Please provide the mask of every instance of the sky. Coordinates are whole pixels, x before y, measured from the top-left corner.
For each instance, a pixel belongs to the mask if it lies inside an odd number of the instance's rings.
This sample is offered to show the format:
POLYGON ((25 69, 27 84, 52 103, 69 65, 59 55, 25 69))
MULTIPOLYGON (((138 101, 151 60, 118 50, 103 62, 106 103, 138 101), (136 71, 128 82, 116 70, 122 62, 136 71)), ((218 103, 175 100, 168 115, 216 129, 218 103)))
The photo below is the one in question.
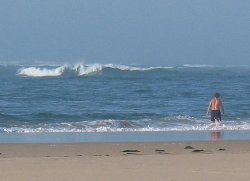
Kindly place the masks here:
POLYGON ((250 0, 244 0, 123 0, 4 0, 0 0, 0 62, 9 62, 30 63, 43 62, 51 63, 55 62, 64 64, 78 62, 107 64, 108 63, 130 65, 175 65, 183 64, 206 65, 250 65, 250 0))

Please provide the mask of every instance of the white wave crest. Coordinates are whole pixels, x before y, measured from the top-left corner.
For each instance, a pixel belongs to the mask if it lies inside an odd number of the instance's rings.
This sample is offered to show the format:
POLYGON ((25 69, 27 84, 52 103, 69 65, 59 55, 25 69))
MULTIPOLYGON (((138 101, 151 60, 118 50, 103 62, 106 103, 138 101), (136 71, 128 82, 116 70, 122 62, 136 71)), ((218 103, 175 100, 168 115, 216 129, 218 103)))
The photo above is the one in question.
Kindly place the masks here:
POLYGON ((45 68, 42 69, 34 67, 31 67, 27 68, 22 68, 18 74, 20 75, 29 76, 35 77, 52 76, 58 76, 62 74, 64 67, 61 67, 54 69, 49 70, 45 68))
POLYGON ((125 65, 113 64, 97 64, 99 63, 93 64, 89 64, 85 65, 84 63, 79 63, 81 64, 73 65, 74 66, 69 65, 65 65, 57 67, 53 66, 45 66, 41 67, 41 66, 36 67, 34 66, 26 68, 21 68, 18 73, 18 75, 34 77, 56 76, 67 75, 77 75, 79 76, 86 75, 102 71, 104 68, 117 69, 123 71, 147 71, 159 69, 165 69, 186 68, 198 68, 215 67, 212 65, 194 65, 186 64, 180 67, 176 66, 163 66, 143 67, 129 66, 125 65))
POLYGON ((216 67, 213 65, 204 65, 206 64, 202 65, 193 65, 189 64, 185 64, 182 66, 189 68, 201 68, 212 67, 216 67))
POLYGON ((90 66, 86 66, 83 64, 78 64, 74 66, 65 65, 60 67, 54 68, 42 68, 32 67, 24 68, 20 69, 18 75, 34 77, 38 77, 55 76, 59 76, 65 74, 72 74, 81 75, 85 75, 100 71, 102 70, 103 66, 99 64, 95 64, 90 66))
POLYGON ((92 73, 101 71, 103 68, 104 67, 100 64, 95 64, 87 66, 84 66, 82 63, 79 67, 78 73, 80 74, 78 75, 85 75, 90 74, 92 73))
POLYGON ((141 68, 143 67, 137 67, 122 65, 110 64, 106 64, 105 67, 110 68, 118 69, 122 70, 137 71, 144 71, 156 69, 171 69, 175 67, 163 67, 159 66, 155 67, 141 68))
POLYGON ((19 69, 18 75, 24 76, 35 77, 57 76, 58 76, 66 74, 71 74, 80 76, 95 73, 101 71, 105 68, 118 69, 124 71, 146 71, 156 69, 170 69, 175 67, 150 67, 146 68, 129 66, 124 65, 108 64, 103 64, 105 65, 99 64, 92 64, 86 65, 82 63, 72 66, 68 65, 64 65, 59 67, 49 67, 51 66, 43 67, 33 67, 23 68, 19 69))

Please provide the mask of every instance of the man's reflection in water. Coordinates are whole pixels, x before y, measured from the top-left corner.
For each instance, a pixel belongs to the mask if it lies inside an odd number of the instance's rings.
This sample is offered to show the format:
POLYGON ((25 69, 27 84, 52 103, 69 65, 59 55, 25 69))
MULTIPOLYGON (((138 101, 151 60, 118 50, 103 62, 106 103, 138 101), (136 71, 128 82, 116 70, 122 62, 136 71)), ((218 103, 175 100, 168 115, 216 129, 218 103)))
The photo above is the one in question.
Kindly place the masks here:
POLYGON ((213 139, 221 139, 223 135, 223 132, 217 131, 214 131, 210 132, 210 138, 213 139))

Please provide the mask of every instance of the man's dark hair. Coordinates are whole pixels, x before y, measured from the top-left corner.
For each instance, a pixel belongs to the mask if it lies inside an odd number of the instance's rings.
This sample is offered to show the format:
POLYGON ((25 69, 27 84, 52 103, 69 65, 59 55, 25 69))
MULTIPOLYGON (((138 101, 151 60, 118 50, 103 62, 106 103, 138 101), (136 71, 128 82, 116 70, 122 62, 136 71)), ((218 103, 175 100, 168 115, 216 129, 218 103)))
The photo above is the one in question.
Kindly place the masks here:
POLYGON ((220 96, 220 94, 216 92, 214 95, 214 97, 219 98, 220 96))

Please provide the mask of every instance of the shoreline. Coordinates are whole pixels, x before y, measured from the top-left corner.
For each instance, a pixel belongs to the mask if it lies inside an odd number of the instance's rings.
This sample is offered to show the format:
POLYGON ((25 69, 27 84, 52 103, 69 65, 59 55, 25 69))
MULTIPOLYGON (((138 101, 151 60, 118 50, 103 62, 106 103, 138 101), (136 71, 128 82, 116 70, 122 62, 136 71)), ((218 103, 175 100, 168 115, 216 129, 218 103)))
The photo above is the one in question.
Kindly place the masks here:
POLYGON ((248 180, 250 175, 249 172, 250 140, 245 140, 231 141, 177 141, 155 142, 120 142, 98 143, 11 143, 0 143, 0 162, 1 178, 4 180, 35 181, 52 180, 56 181, 69 180, 80 181, 85 180, 92 181, 96 180, 109 181, 122 180, 120 181, 135 180, 142 180, 147 181, 156 180, 160 181, 173 180, 190 180, 194 181, 225 180, 229 181, 240 180, 248 180))
POLYGON ((250 130, 212 130, 208 131, 178 131, 156 132, 100 132, 70 133, 67 132, 63 133, 0 133, 0 144, 3 143, 85 143, 119 142, 154 142, 177 141, 203 141, 218 140, 222 141, 231 140, 250 140, 250 130))

